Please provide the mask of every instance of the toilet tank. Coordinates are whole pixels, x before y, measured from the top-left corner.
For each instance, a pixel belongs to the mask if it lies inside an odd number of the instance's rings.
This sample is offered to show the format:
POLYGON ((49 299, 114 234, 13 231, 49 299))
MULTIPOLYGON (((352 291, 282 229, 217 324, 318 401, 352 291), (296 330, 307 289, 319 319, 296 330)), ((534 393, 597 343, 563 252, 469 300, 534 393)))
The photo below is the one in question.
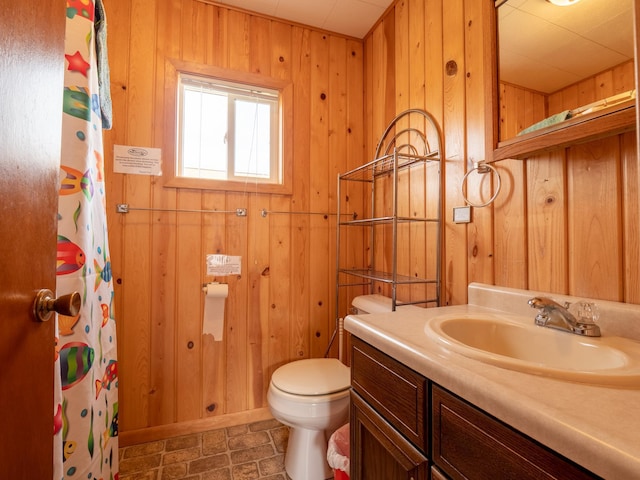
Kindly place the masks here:
POLYGON ((371 294, 369 295, 361 295, 354 298, 352 302, 352 314, 363 314, 391 312, 392 310, 392 302, 391 298, 378 294, 371 294))

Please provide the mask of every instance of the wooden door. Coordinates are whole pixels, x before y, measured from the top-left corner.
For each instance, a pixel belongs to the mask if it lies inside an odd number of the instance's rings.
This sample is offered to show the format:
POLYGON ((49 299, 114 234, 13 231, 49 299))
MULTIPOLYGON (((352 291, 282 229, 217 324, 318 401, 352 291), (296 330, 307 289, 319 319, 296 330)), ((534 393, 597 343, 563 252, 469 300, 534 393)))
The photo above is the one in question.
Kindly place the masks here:
POLYGON ((53 403, 54 325, 52 321, 42 323, 34 320, 30 313, 36 292, 42 288, 55 289, 57 192, 60 155, 64 53, 65 2, 61 0, 43 2, 39 0, 0 0, 0 145, 0 411, 2 415, 2 436, 0 440, 0 477, 10 479, 51 479, 53 475, 53 403))

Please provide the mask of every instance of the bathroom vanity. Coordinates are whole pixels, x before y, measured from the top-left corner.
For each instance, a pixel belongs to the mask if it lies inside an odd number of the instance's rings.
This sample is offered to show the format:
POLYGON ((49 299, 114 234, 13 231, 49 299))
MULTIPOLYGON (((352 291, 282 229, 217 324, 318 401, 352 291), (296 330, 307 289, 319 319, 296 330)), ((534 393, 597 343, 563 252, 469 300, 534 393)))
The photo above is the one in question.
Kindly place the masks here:
MULTIPOLYGON (((425 309, 408 309, 386 314, 350 316, 345 319, 345 328, 352 333, 351 479, 403 478, 410 479, 508 478, 529 479, 640 478, 640 382, 635 383, 635 375, 621 385, 598 386, 585 381, 571 381, 544 374, 525 373, 512 368, 504 368, 463 355, 435 341, 425 333, 425 326, 443 316, 503 315, 520 322, 532 322, 536 312, 527 306, 527 300, 538 293, 473 284, 469 288, 469 305, 425 309)), ((640 310, 638 306, 597 301, 601 311, 600 326, 604 336, 626 336, 638 341, 640 310)), ((568 297, 553 296, 559 300, 574 300, 568 297)), ((556 335, 573 335, 558 331, 556 335)))

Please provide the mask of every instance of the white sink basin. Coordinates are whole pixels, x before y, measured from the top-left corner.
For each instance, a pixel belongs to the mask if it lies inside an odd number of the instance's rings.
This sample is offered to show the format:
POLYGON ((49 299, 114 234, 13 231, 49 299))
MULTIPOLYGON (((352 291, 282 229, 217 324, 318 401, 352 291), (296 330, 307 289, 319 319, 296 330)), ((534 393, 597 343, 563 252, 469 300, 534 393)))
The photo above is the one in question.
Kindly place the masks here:
POLYGON ((534 325, 531 318, 530 324, 497 315, 449 315, 436 317, 425 324, 425 332, 428 337, 448 349, 470 358, 509 369, 583 383, 640 388, 640 343, 619 337, 586 337, 534 325))

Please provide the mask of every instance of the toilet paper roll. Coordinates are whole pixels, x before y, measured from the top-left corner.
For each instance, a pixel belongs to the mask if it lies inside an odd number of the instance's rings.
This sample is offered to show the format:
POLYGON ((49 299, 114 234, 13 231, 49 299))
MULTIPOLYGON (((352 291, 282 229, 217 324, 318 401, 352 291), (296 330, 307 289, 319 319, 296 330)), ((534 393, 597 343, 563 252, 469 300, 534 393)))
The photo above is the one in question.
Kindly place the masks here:
POLYGON ((205 299, 203 325, 203 335, 209 334, 214 336, 214 341, 222 341, 223 337, 224 323, 224 316, 225 302, 228 295, 228 284, 212 284, 207 285, 203 290, 205 290, 205 299))

